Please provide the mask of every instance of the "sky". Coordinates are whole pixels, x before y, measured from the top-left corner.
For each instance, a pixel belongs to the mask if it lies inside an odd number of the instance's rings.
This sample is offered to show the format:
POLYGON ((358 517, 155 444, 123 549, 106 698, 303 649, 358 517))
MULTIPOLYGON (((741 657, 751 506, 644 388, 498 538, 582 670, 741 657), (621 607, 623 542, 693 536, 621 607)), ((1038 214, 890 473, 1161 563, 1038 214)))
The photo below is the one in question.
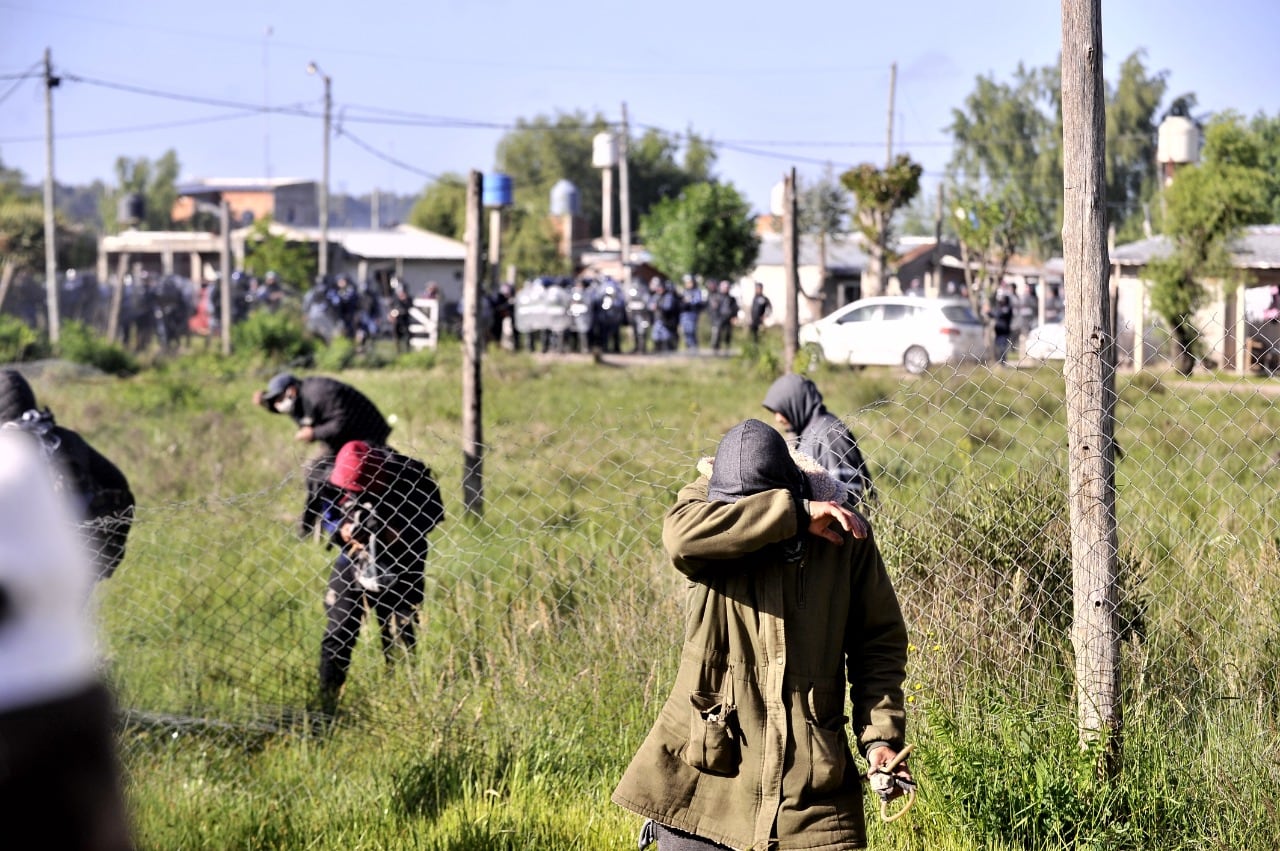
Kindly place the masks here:
MULTIPOLYGON (((417 194, 440 173, 493 170, 496 143, 518 120, 578 111, 620 122, 624 102, 632 128, 695 133, 717 144, 716 175, 741 190, 758 213, 768 213, 771 190, 793 166, 802 179, 816 179, 829 161, 838 172, 860 162, 883 163, 888 147, 891 75, 894 79, 892 151, 908 153, 925 167, 925 186, 938 181, 951 155, 948 125, 981 74, 1009 81, 1020 63, 1033 68, 1054 63, 1062 48, 1061 3, 1044 0, 937 2, 649 0, 638 4, 560 0, 422 0, 418 2, 235 0, 198 4, 161 0, 0 0, 0 161, 38 183, 45 174, 44 50, 62 82, 53 92, 54 172, 59 184, 113 183, 117 157, 152 158, 176 150, 183 182, 212 177, 322 177, 324 75, 331 80, 335 134, 331 141, 330 192, 417 194)), ((1199 112, 1280 113, 1279 0, 1102 0, 1104 67, 1109 80, 1126 56, 1143 49, 1148 71, 1167 71, 1168 97, 1196 93, 1199 112)))

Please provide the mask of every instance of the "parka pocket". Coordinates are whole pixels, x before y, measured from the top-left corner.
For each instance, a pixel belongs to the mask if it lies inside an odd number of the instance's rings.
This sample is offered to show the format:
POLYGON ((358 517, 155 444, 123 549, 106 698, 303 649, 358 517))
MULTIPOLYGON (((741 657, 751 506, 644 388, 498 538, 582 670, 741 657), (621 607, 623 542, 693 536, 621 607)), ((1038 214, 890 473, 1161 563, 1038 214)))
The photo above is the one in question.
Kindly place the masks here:
POLYGON ((699 771, 722 775, 736 775, 740 757, 739 744, 735 733, 736 707, 726 703, 721 695, 708 692, 691 692, 690 697, 689 732, 688 741, 683 753, 683 760, 699 771))
POLYGON ((848 716, 839 716, 821 725, 813 720, 807 720, 810 767, 809 786, 814 791, 822 793, 830 792, 840 788, 843 782, 849 754, 845 728, 849 720, 848 716))

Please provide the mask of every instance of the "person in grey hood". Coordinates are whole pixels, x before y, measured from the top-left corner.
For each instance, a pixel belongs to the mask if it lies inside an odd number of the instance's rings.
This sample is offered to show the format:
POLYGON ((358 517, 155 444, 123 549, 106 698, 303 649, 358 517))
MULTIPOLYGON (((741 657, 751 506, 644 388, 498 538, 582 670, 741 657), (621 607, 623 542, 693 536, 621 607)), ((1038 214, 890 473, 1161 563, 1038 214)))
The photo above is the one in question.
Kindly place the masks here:
POLYGON ((728 430, 700 478, 683 488, 663 521, 663 542, 674 567, 687 578, 683 644, 673 689, 612 795, 613 802, 647 819, 641 831, 641 848, 655 840, 661 851, 767 848, 777 851, 837 851, 865 846, 863 792, 848 733, 873 774, 883 768, 909 783, 910 771, 898 757, 904 750, 905 716, 902 688, 907 654, 907 632, 895 593, 867 522, 846 507, 839 485, 816 463, 800 468, 777 430, 753 418, 728 430))
POLYGON ((832 476, 847 487, 849 500, 854 504, 875 502, 876 496, 868 467, 854 436, 844 422, 826 409, 821 393, 811 379, 790 372, 776 380, 767 391, 762 406, 773 413, 778 424, 790 437, 789 443, 798 451, 817 460, 832 476))

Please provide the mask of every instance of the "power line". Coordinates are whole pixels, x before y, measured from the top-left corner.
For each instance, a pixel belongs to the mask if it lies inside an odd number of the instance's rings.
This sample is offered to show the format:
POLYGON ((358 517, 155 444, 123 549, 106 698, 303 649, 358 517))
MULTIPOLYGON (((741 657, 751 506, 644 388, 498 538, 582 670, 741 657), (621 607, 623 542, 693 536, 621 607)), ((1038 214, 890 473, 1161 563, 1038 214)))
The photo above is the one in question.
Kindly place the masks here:
POLYGON ((12 74, 0 75, 0 79, 7 80, 11 79, 15 82, 2 94, 0 94, 0 103, 2 103, 20 87, 25 80, 44 76, 39 70, 42 63, 37 61, 26 71, 20 74, 12 74))
POLYGON ((434 181, 440 178, 439 174, 426 171, 402 161, 373 147, 344 128, 339 128, 336 135, 347 138, 357 146, 379 159, 394 166, 434 181))

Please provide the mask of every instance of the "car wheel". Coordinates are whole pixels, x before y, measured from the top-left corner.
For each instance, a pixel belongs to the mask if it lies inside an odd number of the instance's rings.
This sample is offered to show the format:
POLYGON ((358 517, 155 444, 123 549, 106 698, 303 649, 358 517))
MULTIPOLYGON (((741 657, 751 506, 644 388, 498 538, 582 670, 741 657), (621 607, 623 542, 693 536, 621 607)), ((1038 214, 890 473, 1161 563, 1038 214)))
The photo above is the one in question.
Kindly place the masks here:
POLYGON ((804 372, 813 372, 826 364, 826 359, 822 347, 816 343, 808 343, 803 346, 802 351, 806 361, 804 372))
POLYGON ((930 361, 929 356, 925 349, 919 346, 912 346, 905 351, 903 358, 903 364, 908 373, 915 374, 919 374, 925 372, 930 366, 930 361))

